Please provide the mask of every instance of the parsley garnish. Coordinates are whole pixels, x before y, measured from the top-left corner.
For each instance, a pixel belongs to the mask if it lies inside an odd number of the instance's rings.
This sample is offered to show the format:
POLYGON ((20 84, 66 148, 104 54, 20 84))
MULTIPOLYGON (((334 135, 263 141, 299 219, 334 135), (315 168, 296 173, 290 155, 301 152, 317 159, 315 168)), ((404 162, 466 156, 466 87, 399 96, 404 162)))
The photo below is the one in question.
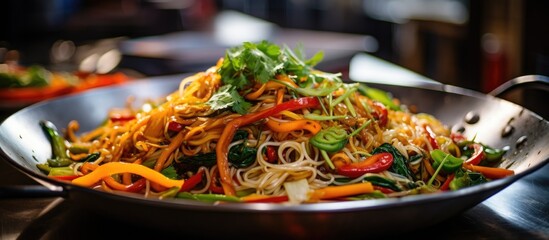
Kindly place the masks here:
POLYGON ((323 52, 319 52, 309 59, 305 59, 303 49, 300 44, 294 52, 285 45, 282 50, 278 45, 264 40, 258 43, 245 42, 240 46, 231 48, 226 51, 222 66, 218 70, 224 85, 215 93, 207 103, 214 110, 223 109, 231 106, 233 111, 242 114, 246 113, 251 104, 242 97, 243 94, 249 91, 252 86, 257 83, 265 83, 273 78, 278 74, 286 74, 296 81, 297 84, 306 85, 311 85, 312 82, 319 82, 325 79, 340 81, 340 74, 332 74, 319 71, 312 68, 323 59, 323 52), (304 79, 308 80, 305 82, 300 82, 304 79))

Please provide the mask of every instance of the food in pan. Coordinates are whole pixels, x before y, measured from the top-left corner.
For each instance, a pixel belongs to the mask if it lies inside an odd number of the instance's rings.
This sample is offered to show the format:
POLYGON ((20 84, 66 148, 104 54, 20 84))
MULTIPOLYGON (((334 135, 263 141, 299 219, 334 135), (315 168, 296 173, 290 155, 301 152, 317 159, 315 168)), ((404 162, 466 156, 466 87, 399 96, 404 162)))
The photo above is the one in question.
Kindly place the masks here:
POLYGON ((0 101, 22 101, 31 103, 66 94, 80 92, 88 89, 127 82, 131 78, 122 72, 101 74, 85 72, 53 71, 46 68, 40 65, 23 66, 15 63, 5 63, 0 65, 0 101))
POLYGON ((279 46, 266 41, 255 43, 247 42, 229 49, 216 65, 204 71, 189 76, 182 80, 178 89, 160 100, 150 99, 136 107, 129 100, 126 107, 111 110, 102 124, 96 128, 81 132, 77 120, 71 121, 62 131, 45 119, 40 123, 51 140, 53 156, 44 163, 38 164, 38 168, 53 178, 104 191, 137 193, 149 198, 178 198, 212 202, 274 203, 301 204, 320 202, 402 197, 420 194, 431 194, 456 190, 515 174, 512 170, 497 167, 507 150, 493 148, 452 131, 434 116, 427 113, 416 112, 385 91, 370 87, 363 83, 344 82, 340 74, 323 72, 313 68, 323 58, 322 51, 307 60, 302 50, 279 46))

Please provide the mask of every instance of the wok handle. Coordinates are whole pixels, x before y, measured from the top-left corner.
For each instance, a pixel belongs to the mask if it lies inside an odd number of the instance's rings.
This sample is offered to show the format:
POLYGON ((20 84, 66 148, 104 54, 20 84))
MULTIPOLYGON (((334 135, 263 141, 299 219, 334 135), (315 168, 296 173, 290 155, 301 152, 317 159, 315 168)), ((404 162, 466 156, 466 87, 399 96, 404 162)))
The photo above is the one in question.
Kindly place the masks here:
POLYGON ((526 76, 521 76, 510 80, 504 83, 496 88, 487 94, 497 97, 503 95, 503 94, 519 87, 535 87, 536 89, 540 89, 545 91, 549 91, 549 77, 541 75, 524 75, 526 76))
POLYGON ((62 190, 62 188, 59 190, 53 190, 48 188, 44 186, 36 185, 18 185, 14 186, 0 186, 0 199, 17 198, 37 198, 60 197, 66 197, 67 195, 66 191, 62 190))

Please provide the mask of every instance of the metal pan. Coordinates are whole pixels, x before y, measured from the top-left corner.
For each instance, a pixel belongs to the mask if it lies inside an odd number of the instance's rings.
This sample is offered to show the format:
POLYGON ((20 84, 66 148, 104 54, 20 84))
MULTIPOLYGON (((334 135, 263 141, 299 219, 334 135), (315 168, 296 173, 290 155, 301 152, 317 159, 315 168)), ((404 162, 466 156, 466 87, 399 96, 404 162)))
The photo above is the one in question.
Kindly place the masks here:
MULTIPOLYGON (((164 96, 176 90, 183 75, 145 79, 116 87, 99 89, 76 95, 63 97, 35 104, 17 112, 5 120, 0 126, 0 145, 2 157, 16 168, 42 184, 45 188, 30 188, 22 192, 20 188, 4 188, 0 192, 4 197, 60 196, 67 200, 111 217, 134 223, 144 224, 160 231, 168 231, 186 236, 209 237, 232 236, 260 236, 264 238, 319 238, 361 236, 403 232, 435 224, 475 206, 519 179, 542 167, 549 159, 549 122, 529 110, 500 98, 453 86, 427 83, 411 86, 402 86, 373 83, 368 85, 389 91, 405 104, 417 106, 418 111, 432 114, 450 126, 464 130, 464 134, 494 147, 510 146, 501 165, 515 170, 517 175, 460 190, 438 194, 411 196, 398 199, 387 199, 289 206, 277 204, 225 204, 213 205, 187 200, 157 200, 145 199, 139 196, 113 194, 81 187, 51 179, 42 174, 34 165, 51 157, 51 146, 38 123, 42 119, 48 119, 58 126, 66 126, 70 120, 78 120, 83 131, 95 128, 105 117, 108 109, 123 106, 130 95, 142 100, 164 96)), ((518 82, 549 82, 543 76, 526 76, 511 81, 518 82)), ((501 93, 505 89, 496 89, 501 93)))

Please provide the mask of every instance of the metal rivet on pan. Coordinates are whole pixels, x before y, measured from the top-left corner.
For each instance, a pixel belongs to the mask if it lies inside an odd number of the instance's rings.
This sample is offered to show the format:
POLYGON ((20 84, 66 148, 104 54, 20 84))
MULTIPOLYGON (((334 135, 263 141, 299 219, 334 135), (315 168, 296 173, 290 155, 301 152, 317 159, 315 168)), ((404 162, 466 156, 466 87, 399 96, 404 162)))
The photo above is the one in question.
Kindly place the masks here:
POLYGON ((455 125, 452 127, 452 131, 455 132, 464 133, 466 129, 464 129, 466 128, 460 125, 455 125))
POLYGON ((514 127, 510 125, 506 125, 503 129, 501 133, 501 137, 507 137, 513 133, 514 129, 514 127))
POLYGON ((464 119, 466 123, 470 124, 474 124, 478 122, 480 120, 480 116, 476 113, 472 111, 471 111, 466 114, 464 119))
POLYGON ((516 148, 520 148, 521 147, 526 143, 527 139, 527 137, 526 136, 522 136, 518 139, 517 140, 515 144, 516 148))

